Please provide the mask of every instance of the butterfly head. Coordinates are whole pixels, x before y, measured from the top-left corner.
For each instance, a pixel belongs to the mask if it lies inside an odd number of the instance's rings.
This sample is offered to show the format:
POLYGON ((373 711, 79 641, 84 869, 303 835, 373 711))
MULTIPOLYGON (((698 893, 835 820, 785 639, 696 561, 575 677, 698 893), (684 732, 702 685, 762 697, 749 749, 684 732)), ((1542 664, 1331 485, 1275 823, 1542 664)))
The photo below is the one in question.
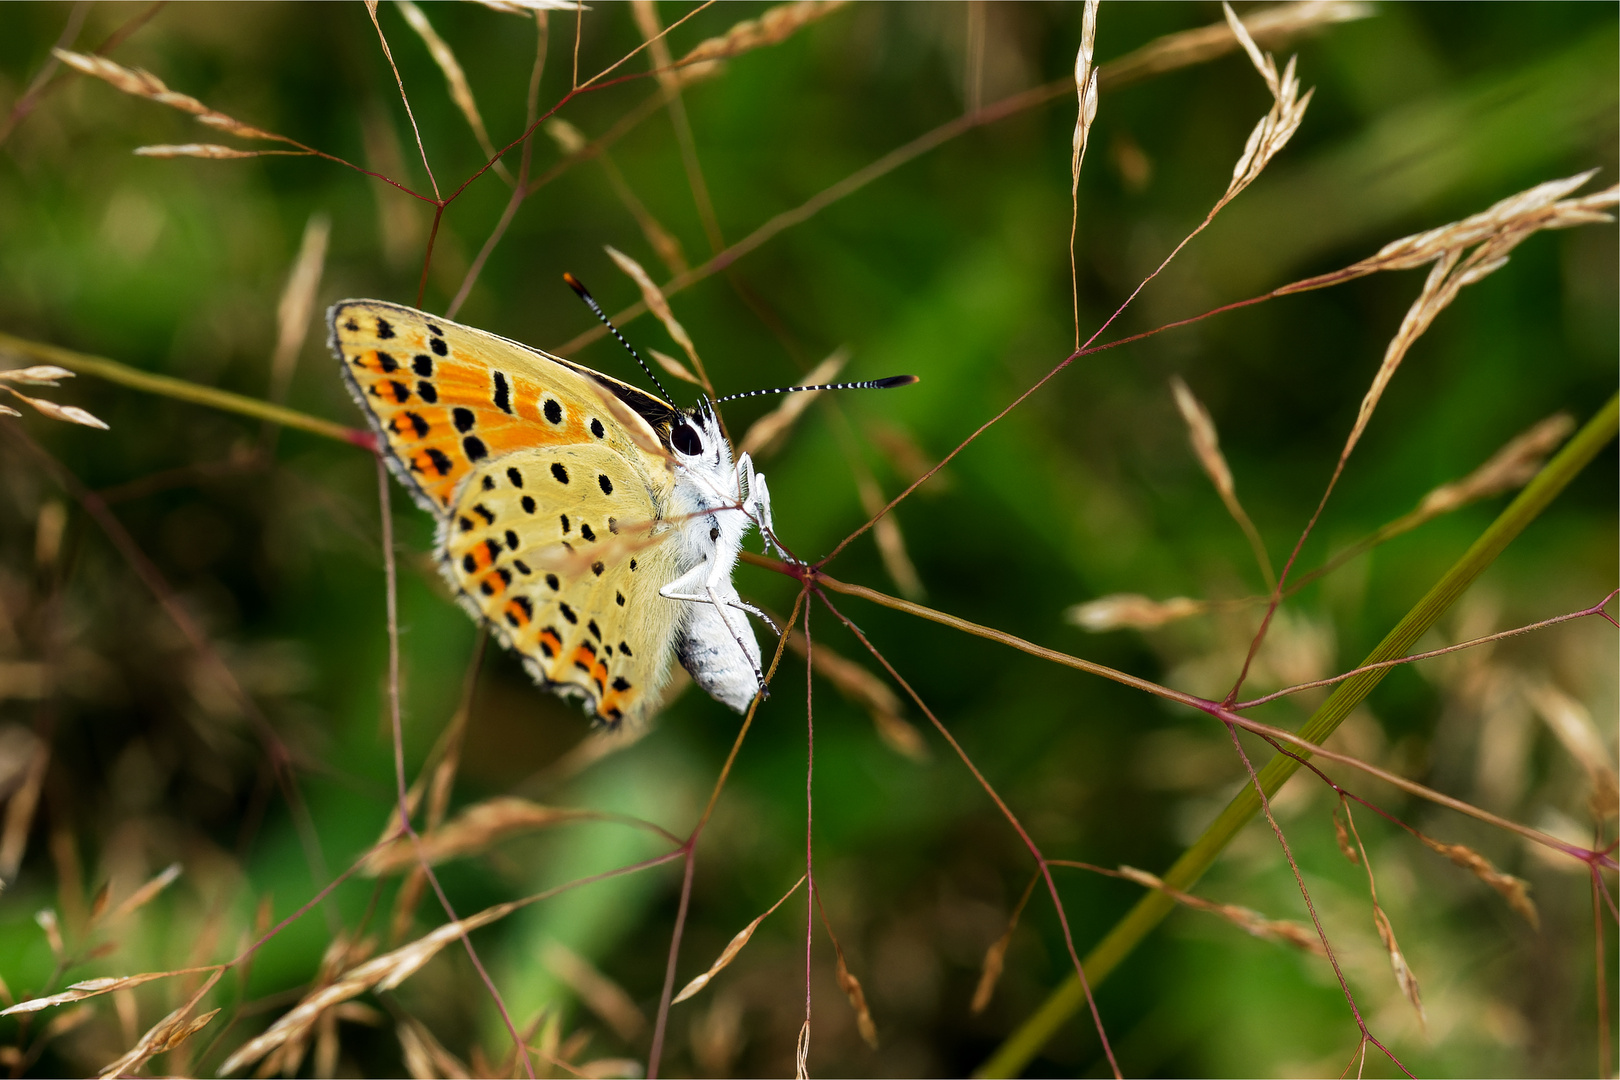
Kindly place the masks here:
POLYGON ((665 441, 676 462, 687 468, 724 471, 732 465, 731 449, 712 406, 706 401, 692 410, 679 410, 672 415, 665 436, 665 441))

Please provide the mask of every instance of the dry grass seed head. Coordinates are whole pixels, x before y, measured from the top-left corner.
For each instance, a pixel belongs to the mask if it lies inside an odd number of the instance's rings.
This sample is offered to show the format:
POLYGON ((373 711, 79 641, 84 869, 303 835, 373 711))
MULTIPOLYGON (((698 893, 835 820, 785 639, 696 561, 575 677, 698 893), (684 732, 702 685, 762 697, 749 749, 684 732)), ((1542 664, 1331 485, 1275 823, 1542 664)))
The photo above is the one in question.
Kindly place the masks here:
POLYGON ((127 68, 101 56, 88 55, 57 48, 52 50, 58 60, 80 72, 101 79, 126 94, 145 98, 193 115, 204 124, 243 138, 274 141, 291 141, 282 136, 261 130, 208 107, 193 97, 170 90, 158 77, 144 70, 127 68))
POLYGON ((767 910, 753 920, 733 937, 707 971, 692 979, 673 999, 672 1004, 684 1001, 700 992, 715 976, 732 962, 751 938, 761 923, 790 897, 806 880, 802 875, 798 882, 767 910))
POLYGON ((1418 514, 1426 518, 1446 513, 1478 500, 1521 487, 1539 471, 1548 455, 1563 443, 1576 426, 1574 418, 1568 413, 1560 412, 1539 422, 1511 440, 1484 463, 1460 480, 1441 485, 1428 493, 1418 505, 1418 514))
POLYGON ((1353 819, 1353 814, 1347 801, 1341 799, 1340 806, 1344 812, 1344 820, 1354 841, 1367 878, 1375 928, 1386 951, 1399 988, 1415 1010, 1421 1027, 1427 1030, 1427 1020, 1421 998, 1419 983, 1399 944, 1390 921, 1378 899, 1374 874, 1361 837, 1353 819))
POLYGON ((1523 879, 1501 872, 1486 858, 1465 845, 1444 843, 1420 834, 1420 839, 1431 849, 1445 856, 1458 866, 1468 870, 1502 895, 1509 905, 1534 928, 1540 930, 1539 911, 1528 895, 1529 883, 1523 879))
POLYGON ((639 263, 629 256, 610 246, 606 246, 605 250, 622 271, 636 282, 647 306, 661 321, 670 335, 682 348, 698 372, 700 383, 709 389, 703 366, 696 352, 694 344, 684 328, 674 316, 663 293, 639 263))
POLYGON ((1160 891, 1185 906, 1217 915, 1255 937, 1284 943, 1319 956, 1326 956, 1326 951, 1318 935, 1312 929, 1287 920, 1274 920, 1250 909, 1236 905, 1214 902, 1174 888, 1155 875, 1123 864, 1119 869, 1120 876, 1144 886, 1160 891))
POLYGON ((271 361, 270 397, 272 401, 283 401, 292 377, 298 354, 306 338, 323 272, 331 225, 330 218, 317 212, 308 219, 293 266, 277 304, 277 339, 271 361))
POLYGON ((694 374, 679 360, 656 348, 648 347, 646 351, 665 371, 673 377, 692 384, 701 385, 701 380, 694 374))
POLYGON ((466 1065, 447 1050, 422 1023, 407 1013, 399 1017, 396 1027, 406 1071, 416 1080, 470 1080, 471 1074, 466 1065))
POLYGON ((374 877, 398 872, 419 865, 419 860, 432 864, 482 852, 497 842, 521 833, 593 816, 587 811, 546 806, 516 797, 497 797, 465 808, 446 824, 413 840, 409 837, 399 837, 369 853, 363 861, 362 873, 374 877))
POLYGON ((801 0, 797 2, 778 5, 770 8, 757 17, 738 22, 721 35, 705 39, 683 56, 679 62, 683 66, 730 58, 751 50, 778 44, 806 25, 821 18, 843 6, 848 0, 801 0))
POLYGON ((1616 816, 1620 794, 1612 755, 1585 706, 1550 683, 1543 681, 1525 685, 1524 691, 1533 708, 1553 732, 1566 751, 1586 773, 1591 787, 1589 805, 1594 821, 1605 822, 1616 816))
POLYGON ((1175 597, 1161 602, 1139 594, 1117 593, 1070 607, 1064 614, 1066 620, 1086 630, 1097 633, 1120 629, 1153 629, 1175 621, 1205 612, 1209 607, 1208 602, 1185 597, 1175 597))

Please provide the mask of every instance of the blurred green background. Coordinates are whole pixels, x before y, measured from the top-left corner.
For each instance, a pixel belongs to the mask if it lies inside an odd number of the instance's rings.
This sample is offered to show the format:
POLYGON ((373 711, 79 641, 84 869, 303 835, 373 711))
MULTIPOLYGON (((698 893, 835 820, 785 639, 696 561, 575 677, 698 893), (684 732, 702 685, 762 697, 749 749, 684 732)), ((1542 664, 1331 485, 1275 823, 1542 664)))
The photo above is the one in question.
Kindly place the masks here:
MULTIPOLYGON (((126 561, 14 433, 25 432, 108 503, 290 747, 328 874, 346 866, 381 834, 393 799, 378 512, 372 461, 356 449, 289 430, 264 460, 259 423, 84 377, 41 395, 91 409, 111 431, 0 416, 0 737, 7 794, 20 790, 34 738, 52 751, 21 867, 0 896, 0 975, 18 1000, 82 979, 227 959, 248 940, 262 899, 284 918, 322 885, 267 765, 264 743, 126 561), (99 934, 117 950, 60 971, 34 912, 54 907, 70 938, 103 882, 117 901, 173 860, 186 874, 140 914, 99 934)), ((1423 277, 1390 273, 1221 316, 1077 362, 901 506, 895 515, 930 606, 1187 690, 1220 694, 1256 624, 1252 606, 1151 631, 1088 634, 1063 619, 1069 606, 1115 592, 1236 600, 1263 587, 1247 545, 1192 457, 1166 381, 1179 374, 1211 409, 1243 500, 1279 566, 1316 503, 1383 350, 1423 277)), ((864 521, 859 476, 891 496, 1070 351, 1070 94, 945 142, 672 298, 722 393, 788 383, 843 345, 851 379, 915 372, 915 388, 819 401, 765 460, 781 535, 814 558, 864 521)), ((318 308, 350 295, 414 303, 433 207, 320 159, 156 160, 130 154, 140 144, 234 142, 181 113, 60 70, 0 146, 0 330, 263 398, 282 287, 311 214, 332 221, 318 308)), ((1616 180, 1616 12, 1601 4, 1388 4, 1280 47, 1317 95, 1293 144, 1113 325, 1111 339, 1362 259, 1391 239, 1461 218, 1534 183, 1596 167, 1599 187, 1616 180)), ((879 737, 865 708, 816 680, 815 872, 827 913, 871 1005, 881 1047, 862 1043, 817 928, 810 1065, 815 1074, 950 1075, 968 1073, 1071 971, 1051 904, 1037 894, 1019 925, 989 1009, 968 1010, 981 963, 1029 878, 1031 858, 966 770, 908 702, 928 753, 906 757, 879 737)), ((1401 996, 1373 927, 1364 872, 1337 852, 1326 789, 1297 776, 1276 808, 1371 1029, 1417 1074, 1588 1075, 1599 1066, 1590 878, 1502 833, 1345 773, 1340 781, 1438 839, 1469 844, 1532 884, 1543 926, 1533 931, 1483 884, 1367 812, 1358 817, 1387 911, 1424 992, 1426 1031, 1401 996)), ((939 123, 1071 72, 1081 16, 1077 4, 867 4, 843 7, 682 95, 721 235, 728 244, 939 123)), ((1162 871, 1215 814, 1244 776, 1222 730, 1144 695, 879 606, 835 600, 934 709, 1049 856, 1162 871)), ((1299 563, 1309 569, 1557 410, 1587 419, 1616 385, 1616 234, 1600 226, 1536 236, 1444 313, 1404 362, 1299 563)), ((1612 744, 1617 703, 1613 628, 1588 620, 1389 677, 1334 745, 1503 815, 1590 841, 1585 775, 1526 701, 1548 683, 1586 706, 1612 744)), ((204 4, 165 6, 109 54, 230 115, 429 190, 393 80, 362 4, 204 4)), ((1099 989, 1099 1007, 1126 1074, 1338 1074, 1352 1058, 1357 1030, 1326 964, 1201 913, 1179 910, 1099 989)), ((1270 100, 1252 65, 1234 54, 1104 93, 1079 186, 1080 323, 1088 336, 1205 214, 1270 100)), ((499 795, 637 814, 684 835, 695 822, 738 728, 733 713, 689 690, 634 747, 575 768, 588 724, 493 649, 481 665, 453 808, 499 795)), ((789 653, 701 841, 677 987, 803 873, 805 736, 803 660, 789 653)), ((520 1025, 545 1005, 591 1041, 576 1060, 646 1056, 648 1032, 622 1038, 579 1004, 545 958, 558 941, 614 980, 651 1021, 681 882, 669 867, 565 893, 474 936, 520 1025)), ((670 278, 599 160, 571 166, 522 205, 456 318, 553 350, 594 323, 559 277, 572 270, 613 312, 639 296, 602 252, 609 243, 670 278)), ((1251 687, 1259 691, 1353 667, 1499 512, 1501 497, 1444 517, 1357 560, 1288 603, 1251 687)), ((1584 608, 1616 585, 1616 468, 1611 446, 1487 573, 1425 647, 1584 608)), ((784 905, 702 995, 671 1010, 665 1074, 786 1074, 803 1012, 803 893, 784 905)), ((281 934, 213 993, 226 1012, 158 1070, 206 1070, 298 999, 337 930, 387 936, 398 880, 356 880, 281 934)), ((407 756, 412 775, 454 710, 477 633, 432 571, 430 523, 396 490, 407 756)), ((500 1059, 509 1043, 463 952, 453 947, 341 1034, 341 1074, 399 1074, 398 1016, 415 1015, 455 1054, 500 1059)), ((547 830, 440 869, 461 914, 667 850, 621 825, 547 830)), ((423 8, 461 60, 497 146, 521 133, 536 21, 467 3, 423 8)), ((97 1071, 183 998, 175 979, 95 1002, 76 1026, 0 1022, 14 1074, 97 1071)), ((656 111, 611 147, 612 166, 695 266, 712 254, 668 112, 656 111)), ((72 19, 74 48, 91 51, 145 5, 0 5, 0 103, 12 109, 72 19)), ((386 4, 379 11, 441 189, 453 189, 484 160, 423 43, 386 4)), ((1264 822, 1250 825, 1198 892, 1297 922, 1307 915, 1264 822)), ((505 207, 509 188, 486 173, 443 216, 422 305, 442 312, 505 207)), ((1103 4, 1096 53, 1105 63, 1165 34, 1220 21, 1216 4, 1103 4)), ((1082 954, 1137 900, 1138 886, 1066 869, 1058 879, 1082 954)), ((288 404, 358 425, 317 326, 302 348, 288 404)), ((604 2, 585 14, 578 67, 594 74, 640 43, 630 7, 604 2)), ((657 92, 645 77, 577 97, 557 114, 594 139, 657 92)), ((1089 1019, 1077 1016, 1031 1068, 1038 1076, 1107 1072, 1089 1019)), ((567 93, 574 16, 552 12, 541 108, 567 93)), ((674 56, 765 7, 733 3, 704 10, 669 36, 674 56)), ((828 568, 838 578, 899 592, 869 535, 828 568)), ((785 614, 793 583, 745 565, 743 596, 785 614)), ((876 670, 857 642, 818 607, 815 643, 876 670)), ((572 356, 635 383, 643 378, 610 340, 572 356)), ((677 352, 655 319, 624 327, 634 342, 677 352)), ((1294 726, 1314 702, 1270 705, 1264 719, 1294 726)), ((556 142, 536 133, 534 173, 562 160, 556 142)), ((734 435, 774 403, 728 405, 734 435)), ((412 937, 443 920, 429 894, 412 937)))

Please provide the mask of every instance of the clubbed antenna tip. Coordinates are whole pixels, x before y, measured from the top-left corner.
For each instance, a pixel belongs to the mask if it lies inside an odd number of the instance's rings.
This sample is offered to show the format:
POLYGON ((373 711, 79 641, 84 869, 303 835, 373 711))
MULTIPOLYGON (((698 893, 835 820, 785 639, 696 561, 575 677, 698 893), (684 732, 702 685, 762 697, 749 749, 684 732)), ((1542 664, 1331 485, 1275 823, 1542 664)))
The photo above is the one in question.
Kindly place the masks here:
POLYGON ((884 389, 908 385, 918 382, 920 377, 913 375, 899 375, 874 380, 793 386, 749 391, 725 396, 717 399, 716 404, 738 399, 775 394, 809 391, 860 389, 884 389))

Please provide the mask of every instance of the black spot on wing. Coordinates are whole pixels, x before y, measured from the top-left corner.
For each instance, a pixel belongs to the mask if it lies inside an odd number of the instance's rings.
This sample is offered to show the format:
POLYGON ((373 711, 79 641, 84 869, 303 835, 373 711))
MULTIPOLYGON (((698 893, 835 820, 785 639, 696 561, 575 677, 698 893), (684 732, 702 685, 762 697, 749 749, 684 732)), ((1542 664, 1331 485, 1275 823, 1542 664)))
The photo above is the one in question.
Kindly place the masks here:
POLYGON ((564 416, 562 407, 557 400, 547 398, 544 403, 543 410, 546 420, 555 425, 561 424, 564 416))
POLYGON ((591 528, 588 523, 582 522, 580 526, 580 534, 588 541, 595 542, 597 538, 594 532, 591 528))
POLYGON ((435 337, 430 340, 430 347, 435 354, 442 357, 448 354, 448 347, 444 341, 440 338, 435 337))
POLYGON ((621 641, 618 645, 618 649, 620 653, 627 657, 634 656, 626 642, 621 640, 621 641))
POLYGON ((610 478, 605 474, 599 474, 598 481, 599 485, 604 495, 611 495, 613 491, 613 484, 610 478))
POLYGON ((548 587, 554 591, 560 590, 560 583, 558 577, 554 574, 548 573, 545 577, 545 581, 548 587))
POLYGON ((554 477, 559 483, 566 484, 570 482, 569 476, 565 467, 561 462, 556 462, 551 465, 551 472, 554 477))
POLYGON ((378 349, 375 353, 379 367, 383 373, 391 373, 399 368, 399 364, 391 354, 378 349))
POLYGON ((441 477, 448 475, 452 468, 452 464, 447 456, 436 448, 429 448, 426 453, 433 467, 441 477))
POLYGON ((590 423, 590 429, 592 433, 596 438, 601 439, 605 437, 605 429, 599 419, 593 418, 590 423))
POLYGON ((380 317, 376 319, 376 334, 378 338, 385 339, 393 338, 395 334, 391 324, 384 319, 380 317))
MULTIPOLYGON (((598 627, 594 620, 590 620, 587 624, 587 629, 598 641, 602 641, 602 636, 598 627)), ((589 642, 585 643, 589 648, 589 642)))
POLYGON ((428 381, 423 380, 418 382, 417 387, 417 391, 425 403, 432 404, 437 403, 437 394, 436 387, 428 381))
POLYGON ((433 360, 428 354, 416 354, 412 361, 413 370, 420 376, 424 378, 431 378, 433 374, 433 360))
POLYGON ((510 550, 515 551, 519 549, 520 545, 519 537, 514 530, 507 529, 504 537, 507 545, 510 550))
MULTIPOLYGON (((487 456, 488 452, 484 443, 478 437, 469 435, 463 439, 463 449, 470 461, 476 462, 487 456)), ((484 479, 490 480, 489 476, 484 479)))
POLYGON ((452 412, 452 419, 457 431, 465 433, 475 425, 476 419, 472 410, 464 407, 456 407, 452 412))
POLYGON ((482 478, 481 487, 483 491, 493 491, 495 488, 495 482, 492 476, 487 475, 482 478))
POLYGON ((535 500, 530 496, 526 495, 522 497, 521 506, 526 513, 533 514, 536 510, 536 505, 535 500))
POLYGON ((604 562, 599 561, 592 563, 591 568, 594 575, 600 577, 605 570, 604 562))
POLYGON ((473 507, 473 512, 476 513, 484 519, 486 524, 492 524, 495 519, 495 514, 484 505, 480 503, 473 507))
POLYGON ((578 618, 575 612, 565 603, 559 603, 559 609, 564 618, 572 625, 578 625, 578 618))
POLYGON ((624 677, 620 676, 614 679, 611 685, 616 691, 623 692, 631 688, 631 685, 624 677))
POLYGON ((507 477, 512 485, 517 488, 522 488, 524 483, 521 472, 515 467, 509 467, 506 472, 507 477))
POLYGON ((492 398, 494 404, 504 412, 512 414, 510 388, 506 377, 503 372, 495 371, 493 375, 494 392, 492 398))

